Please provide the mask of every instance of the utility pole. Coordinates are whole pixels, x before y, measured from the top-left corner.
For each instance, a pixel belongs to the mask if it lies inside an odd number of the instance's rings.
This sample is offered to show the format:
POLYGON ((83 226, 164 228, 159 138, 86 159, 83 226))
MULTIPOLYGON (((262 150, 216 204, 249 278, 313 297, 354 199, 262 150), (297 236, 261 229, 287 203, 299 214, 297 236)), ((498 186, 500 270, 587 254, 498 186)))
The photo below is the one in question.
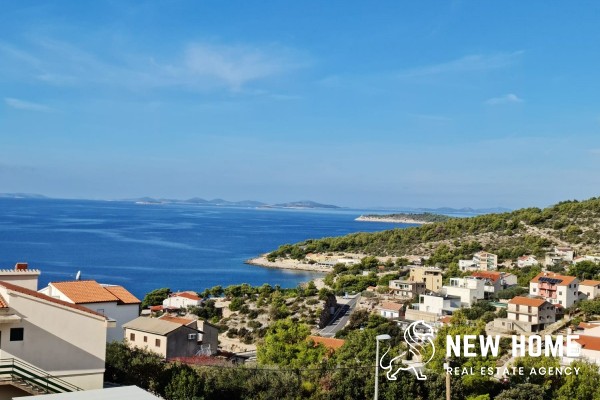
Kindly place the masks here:
POLYGON ((379 373, 379 366, 380 362, 379 357, 379 345, 380 341, 385 340, 390 340, 391 336, 387 334, 384 334, 376 336, 376 355, 375 376, 375 377, 374 400, 378 400, 378 393, 379 373))
POLYGON ((451 380, 449 371, 450 365, 449 359, 447 358, 444 360, 446 361, 444 364, 444 368, 446 372, 446 381, 445 379, 446 387, 446 400, 451 400, 451 380))

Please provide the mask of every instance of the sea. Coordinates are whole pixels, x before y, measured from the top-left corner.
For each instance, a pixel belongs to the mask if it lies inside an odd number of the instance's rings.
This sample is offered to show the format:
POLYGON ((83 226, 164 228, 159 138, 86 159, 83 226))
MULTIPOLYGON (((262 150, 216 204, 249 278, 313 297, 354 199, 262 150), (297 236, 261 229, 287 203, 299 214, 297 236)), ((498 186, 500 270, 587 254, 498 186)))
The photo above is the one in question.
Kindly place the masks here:
POLYGON ((281 244, 298 242, 307 239, 343 235, 354 232, 371 232, 413 225, 370 222, 360 222, 353 220, 369 210, 335 209, 289 209, 206 206, 179 204, 138 204, 133 202, 14 198, 1 198, 0 203, 0 269, 13 269, 16 262, 27 262, 30 268, 42 270, 38 287, 43 288, 50 282, 73 280, 80 270, 81 279, 92 279, 102 283, 122 285, 141 299, 150 290, 167 287, 174 291, 185 290, 201 291, 216 285, 225 286, 244 283, 259 285, 266 283, 283 287, 292 287, 323 275, 316 273, 292 271, 246 265, 244 261, 275 249, 281 244))

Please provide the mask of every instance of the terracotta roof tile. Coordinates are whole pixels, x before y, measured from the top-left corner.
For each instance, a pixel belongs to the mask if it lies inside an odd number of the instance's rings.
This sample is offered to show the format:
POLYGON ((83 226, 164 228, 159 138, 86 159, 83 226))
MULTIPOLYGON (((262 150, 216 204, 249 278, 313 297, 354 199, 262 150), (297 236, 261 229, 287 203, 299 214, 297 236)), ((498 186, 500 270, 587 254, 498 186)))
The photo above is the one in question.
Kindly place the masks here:
POLYGON ((577 279, 576 277, 557 274, 552 272, 542 272, 539 274, 530 281, 533 283, 538 283, 540 278, 546 277, 549 278, 555 279, 559 279, 562 281, 556 284, 559 286, 566 286, 572 283, 573 283, 573 281, 577 279))
POLYGON ((581 285, 586 286, 595 286, 600 285, 600 281, 596 280, 584 280, 579 283, 580 287, 581 285))
POLYGON ((490 281, 495 282, 500 279, 503 275, 499 272, 489 271, 476 271, 478 272, 473 272, 471 276, 478 278, 480 278, 489 279, 490 281))
POLYGON ((580 322, 578 326, 579 328, 584 329, 591 329, 596 328, 600 326, 599 324, 588 323, 584 322, 580 322))
POLYGON ((579 335, 579 338, 574 340, 575 342, 579 343, 582 347, 583 349, 596 351, 600 351, 600 337, 581 335, 579 335))
POLYGON ((116 297, 117 297, 122 304, 138 304, 142 302, 132 294, 126 289, 122 286, 114 285, 103 285, 102 287, 116 297))
POLYGON ((382 309, 393 310, 397 311, 401 311, 403 307, 403 305, 401 304, 392 302, 384 301, 380 307, 382 309))
POLYGON ((72 301, 76 304, 94 303, 103 302, 120 301, 117 297, 110 292, 106 290, 99 284, 95 281, 91 280, 83 280, 81 281, 53 282, 50 284, 61 292, 72 301))
POLYGON ((8 308, 8 305, 2 296, 0 296, 0 308, 8 308))
POLYGON ((192 300, 201 300, 201 297, 198 296, 188 292, 178 292, 180 293, 175 293, 171 296, 174 297, 181 297, 186 298, 192 300))
POLYGON ((324 347, 335 350, 343 346, 345 342, 345 340, 333 338, 329 338, 318 336, 313 336, 311 335, 306 339, 311 340, 317 344, 323 344, 324 347))
POLYGON ((541 299, 531 298, 519 296, 512 298, 508 303, 511 304, 523 305, 526 306, 539 307, 544 304, 547 300, 541 299))
POLYGON ((188 319, 179 317, 163 316, 159 318, 159 319, 170 322, 177 323, 183 325, 187 325, 195 321, 191 319, 188 319))
POLYGON ((97 312, 91 310, 85 307, 74 304, 61 300, 57 299, 35 291, 16 285, 6 282, 0 280, 0 286, 2 286, 9 290, 23 294, 50 302, 56 304, 81 311, 101 317, 105 319, 107 318, 105 316, 97 312))

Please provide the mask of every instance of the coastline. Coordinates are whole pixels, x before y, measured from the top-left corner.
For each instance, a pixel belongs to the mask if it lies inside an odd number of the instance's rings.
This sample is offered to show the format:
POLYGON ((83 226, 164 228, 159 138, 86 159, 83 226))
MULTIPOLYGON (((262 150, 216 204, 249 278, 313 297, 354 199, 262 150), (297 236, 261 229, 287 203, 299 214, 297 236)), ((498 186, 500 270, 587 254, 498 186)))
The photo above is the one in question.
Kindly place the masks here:
POLYGON ((415 224, 422 225, 432 223, 408 218, 399 218, 381 217, 383 218, 375 217, 370 217, 362 215, 354 219, 356 221, 367 222, 379 222, 392 223, 415 224))
POLYGON ((279 259, 271 263, 266 257, 267 253, 261 255, 261 256, 246 260, 245 264, 269 268, 314 272, 326 274, 332 271, 332 267, 301 262, 297 260, 287 259, 279 259))

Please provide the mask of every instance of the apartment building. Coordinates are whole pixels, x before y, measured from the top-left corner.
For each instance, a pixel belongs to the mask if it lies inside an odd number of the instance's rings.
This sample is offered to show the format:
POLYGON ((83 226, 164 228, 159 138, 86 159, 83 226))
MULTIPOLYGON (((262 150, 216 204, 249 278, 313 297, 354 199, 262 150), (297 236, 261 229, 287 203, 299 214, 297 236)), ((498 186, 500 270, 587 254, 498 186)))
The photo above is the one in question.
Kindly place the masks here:
POLYGON ((475 253, 472 260, 459 260, 459 269, 462 271, 490 271, 497 270, 497 255, 491 253, 485 252, 479 252, 475 253))
POLYGON ((140 307, 141 301, 122 286, 114 285, 100 284, 93 280, 75 280, 77 281, 56 282, 52 282, 45 288, 40 290, 40 292, 54 298, 85 307, 100 314, 104 315, 110 320, 115 322, 114 327, 108 330, 107 337, 108 342, 123 340, 123 324, 139 316, 140 307))
POLYGON ((465 277, 463 278, 450 278, 449 285, 443 286, 442 289, 442 293, 447 295, 459 297, 463 306, 469 307, 478 301, 485 298, 485 285, 484 281, 475 277, 465 277))
POLYGON ((561 306, 565 308, 569 307, 579 300, 579 282, 576 277, 557 274, 552 272, 543 272, 534 277, 530 282, 530 287, 529 294, 535 296, 540 296, 552 304, 561 306))
POLYGON ((513 274, 503 272, 493 271, 478 271, 472 273, 471 276, 484 282, 484 293, 486 298, 490 297, 494 294, 500 291, 517 285, 517 276, 513 274))
POLYGON ((421 320, 432 322, 437 321, 441 316, 448 315, 452 315, 457 310, 461 308, 461 298, 457 296, 447 295, 433 293, 431 294, 421 294, 419 297, 419 302, 412 304, 412 308, 405 310, 405 319, 414 321, 421 320))
POLYGON ((425 284, 426 290, 434 292, 441 290, 442 286, 442 279, 443 271, 439 268, 418 266, 414 266, 410 268, 409 280, 416 282, 424 282, 425 284))
POLYGON ((391 280, 388 285, 390 290, 390 294, 396 298, 405 299, 411 299, 416 296, 425 292, 426 290, 426 283, 422 282, 407 280, 391 280))
POLYGON ((542 331, 545 328, 556 321, 556 307, 544 299, 518 296, 508 301, 507 318, 501 318, 494 320, 494 327, 509 331, 513 330, 516 331, 529 333, 542 331))

